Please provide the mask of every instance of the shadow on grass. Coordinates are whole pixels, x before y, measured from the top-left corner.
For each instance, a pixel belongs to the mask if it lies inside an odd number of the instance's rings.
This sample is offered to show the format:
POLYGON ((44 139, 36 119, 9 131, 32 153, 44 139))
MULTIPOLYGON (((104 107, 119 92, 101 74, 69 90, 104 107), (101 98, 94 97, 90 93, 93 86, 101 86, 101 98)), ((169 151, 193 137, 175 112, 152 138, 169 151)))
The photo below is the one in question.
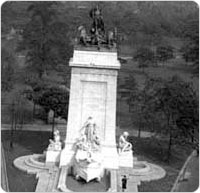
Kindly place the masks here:
POLYGON ((181 169, 185 161, 191 152, 192 150, 190 146, 173 145, 172 147, 171 156, 169 160, 167 160, 167 152, 168 142, 163 140, 160 140, 156 138, 144 138, 130 137, 130 141, 132 142, 134 150, 134 154, 139 160, 146 161, 156 164, 162 167, 166 170, 166 175, 163 179, 147 182, 142 182, 140 186, 139 187, 139 191, 144 192, 166 192, 170 191, 175 181, 180 169, 181 169))
POLYGON ((12 192, 34 192, 37 184, 37 180, 35 175, 29 174, 26 173, 14 167, 13 162, 15 158, 26 155, 30 155, 36 153, 42 153, 48 145, 49 142, 50 132, 43 132, 21 131, 16 131, 14 135, 14 139, 13 148, 10 148, 10 132, 8 131, 2 131, 1 133, 1 137, 5 154, 6 163, 8 179, 9 186, 9 190, 12 192))

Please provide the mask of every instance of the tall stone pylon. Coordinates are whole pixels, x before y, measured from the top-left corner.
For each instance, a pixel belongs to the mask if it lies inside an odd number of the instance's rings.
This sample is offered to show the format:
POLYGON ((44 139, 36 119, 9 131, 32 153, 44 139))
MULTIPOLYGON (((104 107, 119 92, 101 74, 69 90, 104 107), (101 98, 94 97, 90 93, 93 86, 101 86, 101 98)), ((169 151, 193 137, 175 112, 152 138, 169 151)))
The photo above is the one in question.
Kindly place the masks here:
POLYGON ((117 88, 117 77, 120 66, 117 55, 117 49, 104 49, 96 51, 92 49, 90 50, 82 48, 83 49, 74 49, 73 57, 70 61, 71 71, 71 81, 70 92, 69 107, 67 129, 66 134, 65 147, 61 153, 60 166, 70 164, 73 158, 74 152, 73 146, 80 134, 79 132, 87 118, 91 116, 96 123, 99 129, 99 134, 101 139, 102 145, 102 152, 104 159, 104 164, 105 168, 118 168, 118 156, 116 144, 116 110, 117 88))
POLYGON ((73 56, 70 61, 69 64, 71 68, 71 78, 70 93, 68 117, 65 145, 60 158, 60 166, 71 164, 73 163, 74 149, 74 145, 77 139, 80 135, 80 131, 88 117, 92 117, 98 128, 98 134, 100 137, 102 149, 103 161, 104 168, 117 169, 119 164, 116 142, 116 110, 117 88, 117 79, 118 71, 120 68, 120 62, 118 61, 117 50, 113 32, 109 32, 107 38, 105 38, 105 33, 104 26, 99 8, 98 7, 90 11, 93 22, 91 32, 93 33, 89 39, 84 36, 86 32, 83 26, 80 27, 80 40, 74 49, 73 56), (102 41, 101 37, 104 37, 102 41))

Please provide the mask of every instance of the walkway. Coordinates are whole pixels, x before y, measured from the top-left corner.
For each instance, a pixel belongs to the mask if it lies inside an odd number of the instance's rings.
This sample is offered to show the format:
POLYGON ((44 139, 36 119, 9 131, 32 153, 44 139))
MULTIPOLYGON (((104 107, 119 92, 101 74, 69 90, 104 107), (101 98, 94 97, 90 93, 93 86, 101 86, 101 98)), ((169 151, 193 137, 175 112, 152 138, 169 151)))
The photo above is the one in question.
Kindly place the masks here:
POLYGON ((180 181, 177 185, 175 192, 194 192, 199 186, 199 157, 198 157, 195 155, 194 154, 188 163, 185 174, 184 180, 180 181))
POLYGON ((4 191, 9 192, 8 180, 7 175, 6 163, 5 158, 3 146, 1 143, 1 187, 2 187, 4 191))

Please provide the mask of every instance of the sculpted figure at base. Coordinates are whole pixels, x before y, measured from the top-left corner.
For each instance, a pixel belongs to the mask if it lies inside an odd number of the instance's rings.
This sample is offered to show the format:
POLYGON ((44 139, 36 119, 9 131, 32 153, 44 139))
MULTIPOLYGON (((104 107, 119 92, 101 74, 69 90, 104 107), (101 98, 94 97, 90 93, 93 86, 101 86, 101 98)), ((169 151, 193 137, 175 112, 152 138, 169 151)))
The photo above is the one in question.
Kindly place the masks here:
POLYGON ((96 178, 96 179, 100 180, 102 171, 102 164, 101 166, 102 161, 101 148, 100 140, 97 134, 97 127, 92 117, 89 117, 84 124, 80 131, 80 138, 78 138, 76 145, 75 161, 74 166, 75 175, 77 179, 81 177, 87 181, 87 182, 91 180, 96 178))
POLYGON ((126 152, 127 151, 131 151, 132 149, 132 145, 129 141, 128 143, 127 137, 128 139, 129 133, 127 132, 122 132, 124 133, 120 136, 119 141, 119 153, 126 152))
POLYGON ((91 162, 94 158, 94 162, 99 160, 95 160, 96 156, 94 155, 97 154, 99 151, 100 153, 100 140, 97 134, 96 124, 95 123, 92 117, 89 117, 82 128, 81 127, 80 133, 81 135, 76 144, 77 150, 76 156, 77 160, 82 160, 86 159, 89 162, 91 162))
POLYGON ((53 151, 60 151, 62 148, 61 149, 62 145, 60 139, 60 134, 58 130, 54 131, 54 140, 50 139, 49 141, 50 143, 48 147, 48 150, 53 151))

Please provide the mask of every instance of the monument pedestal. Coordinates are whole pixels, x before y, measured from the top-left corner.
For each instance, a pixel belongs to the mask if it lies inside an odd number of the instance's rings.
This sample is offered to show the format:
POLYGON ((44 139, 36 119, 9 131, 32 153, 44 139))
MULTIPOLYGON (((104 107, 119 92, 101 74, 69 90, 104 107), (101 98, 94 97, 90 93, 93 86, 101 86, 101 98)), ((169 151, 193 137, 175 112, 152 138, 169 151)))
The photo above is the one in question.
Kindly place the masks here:
POLYGON ((72 161, 75 151, 73 146, 80 136, 80 131, 88 117, 92 117, 97 126, 98 135, 102 144, 102 155, 104 158, 103 162, 106 168, 114 169, 118 169, 118 155, 116 145, 116 110, 117 88, 117 79, 118 69, 120 68, 120 64, 117 58, 117 50, 103 48, 99 50, 96 48, 91 48, 85 47, 88 49, 75 49, 74 52, 73 57, 70 61, 70 66, 72 67, 69 106, 67 130, 66 136, 65 147, 61 152, 60 166, 68 165, 72 161))
POLYGON ((133 152, 132 151, 129 151, 125 152, 119 153, 119 166, 122 167, 129 167, 133 168, 133 163, 134 159, 133 156, 133 152))
POLYGON ((66 143, 65 146, 65 147, 62 151, 60 157, 60 166, 72 165, 72 163, 74 160, 73 161, 75 153, 75 149, 73 148, 73 144, 69 143, 71 144, 66 143))
POLYGON ((102 149, 102 153, 104 158, 104 162, 103 163, 105 168, 114 169, 118 169, 119 165, 119 157, 118 155, 116 146, 104 146, 102 149))
POLYGON ((61 151, 54 151, 48 150, 46 153, 46 164, 51 163, 59 163, 60 159, 60 157, 61 151))

